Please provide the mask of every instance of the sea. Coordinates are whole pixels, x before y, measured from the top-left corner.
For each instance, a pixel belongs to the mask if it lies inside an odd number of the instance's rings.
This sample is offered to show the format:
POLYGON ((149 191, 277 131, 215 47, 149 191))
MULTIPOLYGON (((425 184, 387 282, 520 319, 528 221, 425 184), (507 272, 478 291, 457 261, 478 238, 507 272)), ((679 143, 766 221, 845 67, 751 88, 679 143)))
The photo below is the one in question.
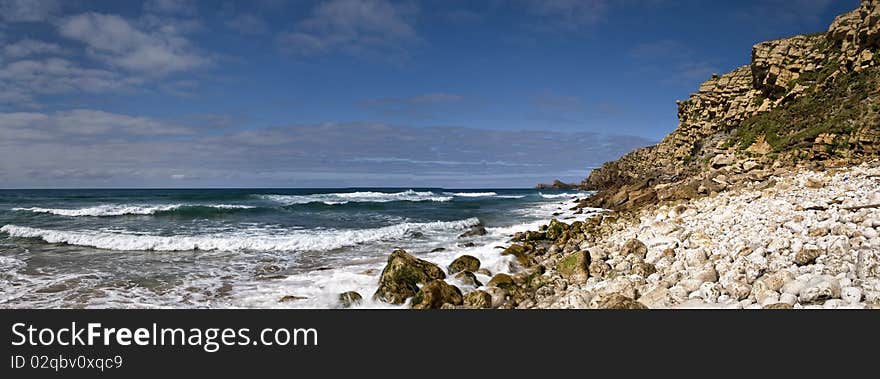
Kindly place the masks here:
MULTIPOLYGON (((388 255, 397 247, 444 267, 461 255, 475 255, 491 273, 511 272, 511 258, 499 254, 515 232, 536 229, 554 217, 569 222, 589 216, 594 210, 577 215, 572 208, 578 200, 590 196, 589 192, 523 189, 454 190, 431 188, 361 188, 353 189, 226 189, 0 190, 0 308, 338 308, 340 292, 357 291, 365 298, 358 307, 381 308, 394 307, 371 299, 388 255), (487 235, 461 238, 461 234, 479 225, 486 226, 487 235)), ((491 278, 478 274, 484 284, 491 278)))

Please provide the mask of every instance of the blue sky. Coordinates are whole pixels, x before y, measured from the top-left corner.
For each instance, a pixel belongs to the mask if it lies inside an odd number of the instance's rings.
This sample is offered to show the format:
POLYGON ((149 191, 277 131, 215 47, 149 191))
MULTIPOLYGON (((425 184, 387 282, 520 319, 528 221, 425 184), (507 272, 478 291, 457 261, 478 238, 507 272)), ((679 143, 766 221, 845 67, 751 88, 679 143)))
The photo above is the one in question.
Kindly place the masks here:
POLYGON ((526 187, 556 178, 579 182, 594 167, 636 147, 654 144, 677 126, 675 100, 684 99, 713 73, 722 73, 748 63, 752 45, 765 40, 825 30, 836 15, 858 7, 858 0, 775 0, 753 1, 653 0, 517 0, 462 1, 452 0, 197 1, 187 0, 114 1, 0 0, 0 149, 0 187, 316 187, 365 186, 526 187))

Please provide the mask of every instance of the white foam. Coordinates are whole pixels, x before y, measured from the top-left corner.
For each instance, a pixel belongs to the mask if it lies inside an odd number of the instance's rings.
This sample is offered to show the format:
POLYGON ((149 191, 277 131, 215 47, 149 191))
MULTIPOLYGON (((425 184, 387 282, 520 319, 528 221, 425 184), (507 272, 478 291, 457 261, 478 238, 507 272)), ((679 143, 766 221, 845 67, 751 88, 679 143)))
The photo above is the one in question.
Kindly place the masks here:
POLYGON ((104 217, 128 215, 153 215, 157 213, 173 211, 181 208, 190 206, 194 207, 199 206, 220 209, 250 209, 257 208, 253 206, 221 204, 215 205, 198 205, 194 204, 190 205, 182 204, 152 205, 125 205, 127 204, 115 205, 108 204, 90 207, 73 209, 31 207, 33 208, 13 208, 12 211, 27 211, 37 213, 42 213, 73 217, 104 217))
POLYGON ((461 230, 480 224, 479 220, 474 218, 448 222, 405 223, 372 229, 344 230, 292 230, 285 234, 280 235, 257 231, 189 236, 161 236, 115 233, 103 231, 69 231, 42 229, 13 225, 5 225, 0 230, 14 237, 39 238, 49 243, 63 243, 72 245, 93 247, 108 250, 137 251, 186 251, 193 250, 216 251, 325 251, 375 241, 402 238, 415 232, 461 230))
POLYGON ((524 195, 498 195, 497 198, 504 199, 522 199, 528 196, 524 195))
POLYGON ((430 191, 424 192, 419 192, 412 190, 393 193, 375 192, 330 193, 326 194, 300 195, 280 195, 276 194, 260 195, 255 196, 259 198, 287 205, 318 203, 323 203, 329 205, 337 205, 346 204, 350 202, 388 202, 401 201, 420 202, 428 201, 437 202, 447 202, 453 200, 453 196, 441 196, 430 191))
POLYGON ((569 193, 553 194, 549 194, 539 193, 541 197, 545 198, 546 199, 552 199, 573 198, 588 195, 585 193, 569 193))

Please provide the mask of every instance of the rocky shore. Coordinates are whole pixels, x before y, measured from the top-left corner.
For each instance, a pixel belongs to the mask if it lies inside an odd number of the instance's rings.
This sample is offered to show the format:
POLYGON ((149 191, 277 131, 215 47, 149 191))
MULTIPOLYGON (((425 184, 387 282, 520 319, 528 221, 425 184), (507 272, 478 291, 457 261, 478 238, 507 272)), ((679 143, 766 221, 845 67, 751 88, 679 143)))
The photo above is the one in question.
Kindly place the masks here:
MULTIPOLYGON (((801 309, 880 309, 880 66, 880 1, 862 0, 859 8, 836 19, 827 32, 793 37, 756 44, 750 64, 723 75, 714 75, 687 100, 678 103, 680 125, 658 145, 639 149, 594 171, 577 188, 596 191, 595 195, 562 205, 575 214, 590 215, 597 209, 605 210, 583 220, 567 223, 555 220, 537 230, 513 234, 511 244, 498 250, 511 263, 505 273, 489 273, 475 257, 463 256, 444 269, 401 251, 394 251, 382 273, 374 299, 393 304, 407 304, 413 308, 494 308, 659 309, 670 308, 801 309)), ((540 188, 572 188, 560 181, 540 188)))
POLYGON ((510 258, 511 273, 494 274, 484 285, 477 276, 491 276, 474 257, 462 256, 445 269, 397 250, 391 255, 379 282, 376 298, 395 304, 406 304, 415 309, 471 309, 488 308, 519 309, 645 309, 698 308, 753 309, 880 309, 880 160, 855 166, 824 171, 803 170, 742 183, 727 191, 702 198, 646 207, 638 212, 606 212, 582 222, 565 223, 554 220, 539 230, 516 234, 511 245, 499 253, 510 258))

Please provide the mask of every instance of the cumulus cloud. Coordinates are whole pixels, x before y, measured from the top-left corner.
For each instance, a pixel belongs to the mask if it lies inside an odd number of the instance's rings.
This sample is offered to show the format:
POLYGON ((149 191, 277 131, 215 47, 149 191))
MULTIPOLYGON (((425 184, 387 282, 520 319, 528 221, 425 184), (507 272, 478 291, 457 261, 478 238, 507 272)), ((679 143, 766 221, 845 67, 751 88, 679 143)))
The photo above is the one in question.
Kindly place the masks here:
POLYGON ((281 33, 277 38, 277 42, 282 51, 302 55, 318 55, 339 52, 352 55, 377 54, 398 54, 407 46, 420 40, 414 26, 414 17, 419 9, 415 5, 406 3, 394 3, 384 0, 329 0, 316 5, 309 17, 299 22, 292 31, 281 33))
POLYGON ((128 70, 153 75, 162 75, 175 72, 188 70, 208 64, 210 59, 201 55, 189 40, 179 34, 180 24, 166 24, 148 31, 142 29, 116 14, 85 13, 65 18, 59 23, 59 33, 66 38, 84 43, 89 53, 108 64, 128 70))
POLYGON ((9 22, 34 22, 45 21, 60 11, 61 5, 58 0, 0 0, 0 19, 9 22))

